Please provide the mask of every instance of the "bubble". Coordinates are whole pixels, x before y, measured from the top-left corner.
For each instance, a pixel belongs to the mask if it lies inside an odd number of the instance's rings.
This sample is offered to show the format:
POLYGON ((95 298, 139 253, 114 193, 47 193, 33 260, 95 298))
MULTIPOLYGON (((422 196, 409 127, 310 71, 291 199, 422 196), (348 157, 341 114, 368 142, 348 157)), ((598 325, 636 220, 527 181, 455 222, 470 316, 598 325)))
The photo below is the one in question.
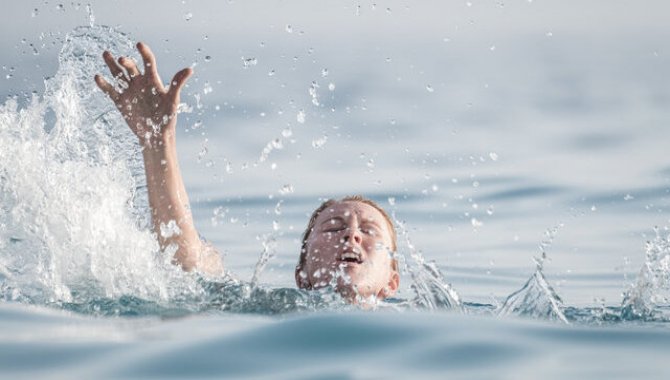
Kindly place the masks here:
POLYGON ((474 228, 478 228, 482 226, 483 226, 483 222, 473 217, 472 219, 471 217, 471 224, 474 228))
POLYGON ((288 33, 293 33, 293 27, 289 24, 288 23, 285 27, 285 31, 288 33))
POLYGON ((290 127, 288 127, 282 130, 282 136, 286 138, 291 137, 293 133, 290 127))
POLYGON ((494 213, 494 209, 493 205, 490 205, 487 209, 486 211, 488 215, 493 215, 494 213))
POLYGON ((390 206, 395 206, 396 202, 396 199, 393 197, 388 197, 387 200, 390 206))
POLYGON ((205 63, 206 62, 210 62, 212 59, 212 57, 208 55, 207 54, 204 58, 205 63))
POLYGON ((335 84, 331 82, 330 84, 329 82, 328 88, 330 91, 334 91, 335 89, 335 84))
POLYGON ((435 91, 434 90, 432 86, 428 84, 427 86, 426 84, 426 90, 431 93, 435 91))
POLYGON ((322 69, 321 74, 322 77, 327 77, 329 73, 328 69, 327 68, 323 68, 325 69, 322 69))
POLYGON ((193 17, 193 13, 189 12, 185 14, 184 15, 183 17, 185 21, 190 21, 193 17))
POLYGON ((56 9, 56 10, 60 11, 64 11, 65 9, 64 5, 62 4, 57 4, 56 9))
POLYGON ((498 154, 494 152, 490 152, 489 155, 489 156, 492 161, 497 161, 498 159, 498 154))
POLYGON ((38 16, 39 15, 39 11, 38 8, 34 8, 32 12, 31 13, 31 17, 33 17, 33 18, 38 16))
POLYGON ((275 74, 275 70, 273 69, 268 72, 268 76, 274 76, 275 74))

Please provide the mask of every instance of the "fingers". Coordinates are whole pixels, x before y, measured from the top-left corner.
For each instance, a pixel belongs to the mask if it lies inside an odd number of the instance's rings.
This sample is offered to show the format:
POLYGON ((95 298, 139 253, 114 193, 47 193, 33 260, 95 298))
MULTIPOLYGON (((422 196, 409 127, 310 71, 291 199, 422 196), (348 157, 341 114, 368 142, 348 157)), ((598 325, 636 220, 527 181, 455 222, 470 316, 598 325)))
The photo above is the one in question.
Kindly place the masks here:
POLYGON ((135 63, 131 58, 125 57, 121 57, 118 59, 118 63, 124 68, 125 68, 129 75, 131 79, 139 75, 140 75, 140 73, 135 63))
POLYGON ((106 94, 115 101, 118 96, 118 94, 115 90, 113 86, 109 83, 100 75, 95 75, 94 79, 98 87, 106 94))
POLYGON ((178 99, 181 90, 184 85, 189 77, 193 74, 193 70, 190 68, 185 68, 175 74, 169 86, 168 95, 173 97, 173 99, 178 99))
POLYGON ((155 56, 147 45, 139 41, 136 46, 144 62, 145 75, 146 73, 158 79, 158 74, 156 66, 155 56))
POLYGON ((103 54, 103 58, 109 69, 114 78, 119 78, 124 75, 123 71, 122 70, 117 64, 113 56, 109 51, 105 51, 103 54))

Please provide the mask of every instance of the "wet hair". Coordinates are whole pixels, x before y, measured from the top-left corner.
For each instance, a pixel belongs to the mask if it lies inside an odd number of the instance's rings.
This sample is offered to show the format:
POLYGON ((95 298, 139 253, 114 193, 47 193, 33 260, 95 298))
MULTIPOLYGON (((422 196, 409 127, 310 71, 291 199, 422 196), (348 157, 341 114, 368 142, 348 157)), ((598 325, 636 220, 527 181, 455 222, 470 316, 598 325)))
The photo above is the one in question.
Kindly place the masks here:
MULTIPOLYGON (((316 221, 322 211, 323 211, 337 203, 344 202, 358 202, 369 205, 381 213, 387 224, 391 236, 392 244, 391 248, 394 253, 397 249, 397 234, 391 218, 385 210, 375 202, 372 200, 359 195, 355 195, 351 196, 347 196, 338 200, 336 199, 329 199, 323 202, 320 206, 315 209, 311 215, 307 226, 302 236, 302 241, 299 261, 296 267, 296 274, 298 274, 304 267, 308 250, 308 240, 315 227, 316 221)), ((397 271, 397 262, 395 258, 391 260, 393 269, 397 271)), ((299 287, 304 287, 304 284, 297 280, 298 275, 296 277, 296 281, 299 287)))

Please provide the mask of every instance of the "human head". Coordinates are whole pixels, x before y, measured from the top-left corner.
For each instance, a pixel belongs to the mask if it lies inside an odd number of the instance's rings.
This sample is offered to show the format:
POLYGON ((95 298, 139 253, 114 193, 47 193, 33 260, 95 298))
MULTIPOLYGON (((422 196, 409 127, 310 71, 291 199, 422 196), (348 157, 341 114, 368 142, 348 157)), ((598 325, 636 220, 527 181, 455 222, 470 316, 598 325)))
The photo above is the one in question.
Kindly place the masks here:
POLYGON ((372 200, 359 196, 348 196, 338 200, 331 199, 324 202, 312 213, 306 229, 303 234, 300 258, 295 273, 296 284, 299 288, 312 289, 333 285, 340 294, 349 299, 376 297, 383 298, 393 295, 398 288, 399 278, 397 261, 393 256, 396 250, 396 232, 390 217, 381 207, 372 200))

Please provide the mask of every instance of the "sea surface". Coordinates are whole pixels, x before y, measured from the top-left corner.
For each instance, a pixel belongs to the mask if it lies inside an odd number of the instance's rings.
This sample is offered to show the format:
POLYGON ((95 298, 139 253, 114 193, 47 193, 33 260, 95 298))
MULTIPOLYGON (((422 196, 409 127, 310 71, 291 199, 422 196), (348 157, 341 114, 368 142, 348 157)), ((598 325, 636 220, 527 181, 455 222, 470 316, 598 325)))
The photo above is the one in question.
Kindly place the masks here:
POLYGON ((670 28, 665 17, 670 9, 663 1, 472 1, 437 2, 303 1, 168 1, 162 2, 94 1, 89 4, 31 1, 11 4, 3 14, 0 126, 0 378, 232 378, 309 379, 453 378, 460 379, 668 379, 670 348, 670 110, 670 28), (141 39, 153 48, 164 82, 183 66, 196 70, 183 92, 178 137, 180 163, 199 233, 220 251, 231 278, 214 279, 181 272, 159 248, 149 229, 144 175, 138 144, 109 100, 94 86, 93 74, 107 74, 101 51, 139 58, 133 44, 141 39), (294 275, 302 232, 312 211, 325 199, 363 193, 390 211, 397 229, 402 285, 397 297, 365 310, 346 304, 328 291, 312 293, 295 290, 294 275))

